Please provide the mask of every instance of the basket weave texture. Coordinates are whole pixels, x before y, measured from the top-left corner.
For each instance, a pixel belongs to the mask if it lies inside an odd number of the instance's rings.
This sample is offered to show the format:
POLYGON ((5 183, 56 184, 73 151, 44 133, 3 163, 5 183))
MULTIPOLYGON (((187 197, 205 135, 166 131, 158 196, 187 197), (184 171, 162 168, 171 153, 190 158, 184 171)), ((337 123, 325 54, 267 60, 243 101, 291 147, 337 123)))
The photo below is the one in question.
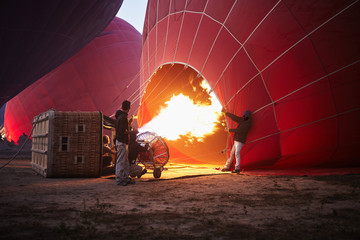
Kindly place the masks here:
POLYGON ((32 152, 32 166, 34 170, 46 177, 98 177, 101 171, 102 131, 102 117, 100 112, 65 112, 50 110, 48 112, 42 113, 43 117, 35 117, 34 120, 37 124, 34 130, 32 152))

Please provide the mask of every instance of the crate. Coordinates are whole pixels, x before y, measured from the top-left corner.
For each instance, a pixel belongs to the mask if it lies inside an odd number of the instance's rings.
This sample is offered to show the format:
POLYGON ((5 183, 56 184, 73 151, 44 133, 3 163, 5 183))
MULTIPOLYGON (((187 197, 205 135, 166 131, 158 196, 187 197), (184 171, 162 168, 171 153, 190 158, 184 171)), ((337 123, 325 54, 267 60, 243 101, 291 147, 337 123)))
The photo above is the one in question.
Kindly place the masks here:
POLYGON ((34 117, 33 124, 35 124, 32 137, 32 154, 31 165, 33 170, 45 177, 100 177, 102 169, 102 142, 103 118, 101 112, 66 112, 49 110, 34 117))

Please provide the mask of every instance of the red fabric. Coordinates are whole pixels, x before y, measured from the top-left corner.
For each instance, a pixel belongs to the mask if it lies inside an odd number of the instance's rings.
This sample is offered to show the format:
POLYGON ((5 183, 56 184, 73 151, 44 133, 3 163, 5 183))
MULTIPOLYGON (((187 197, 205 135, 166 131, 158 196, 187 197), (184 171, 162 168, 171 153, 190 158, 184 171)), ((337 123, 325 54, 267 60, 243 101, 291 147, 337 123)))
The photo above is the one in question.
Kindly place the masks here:
POLYGON ((185 15, 193 14, 191 15, 193 16, 189 17, 185 16, 182 29, 178 43, 178 47, 179 51, 176 52, 176 57, 177 61, 182 62, 187 62, 189 55, 191 51, 191 47, 194 40, 194 37, 193 37, 196 33, 197 28, 190 28, 186 26, 193 25, 198 25, 200 21, 201 17, 200 15, 191 13, 185 13, 185 15))
MULTIPOLYGON (((187 6, 181 1, 164 0, 150 0, 145 23, 141 64, 141 82, 147 81, 160 66, 167 64, 184 64, 194 69, 206 79, 228 111, 240 115, 246 110, 252 111, 254 124, 248 136, 248 141, 241 152, 243 165, 249 168, 261 166, 274 169, 316 167, 359 167, 360 128, 360 100, 358 96, 360 91, 360 19, 357 15, 360 11, 360 3, 352 0, 329 2, 325 0, 315 1, 286 0, 281 2, 264 0, 252 1, 188 1, 187 6), (150 58, 157 55, 156 62, 150 58)), ((217 163, 222 165, 227 157, 217 163)), ((154 76, 153 81, 160 81, 154 76)), ((175 68, 169 71, 179 71, 175 68)), ((229 120, 230 126, 234 124, 229 120)))
MULTIPOLYGON (((139 67, 141 43, 141 35, 130 24, 116 17, 102 33, 79 52, 64 63, 46 75, 30 86, 7 103, 5 114, 5 129, 7 136, 16 142, 18 138, 23 132, 28 135, 32 127, 31 123, 34 117, 40 113, 46 111, 51 108, 61 111, 100 111, 109 116, 113 115, 121 106, 122 101, 126 99, 136 99, 133 95, 139 88, 139 67)), ((137 109, 139 101, 133 101, 130 114, 135 113, 137 109)))

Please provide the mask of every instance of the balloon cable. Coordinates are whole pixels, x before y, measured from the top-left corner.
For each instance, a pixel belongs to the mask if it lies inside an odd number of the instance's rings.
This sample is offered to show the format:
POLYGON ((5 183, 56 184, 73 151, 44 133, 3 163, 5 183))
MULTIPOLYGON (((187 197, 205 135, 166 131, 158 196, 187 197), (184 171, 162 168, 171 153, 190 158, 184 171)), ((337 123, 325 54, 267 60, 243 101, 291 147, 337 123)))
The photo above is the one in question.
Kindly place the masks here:
POLYGON ((20 148, 19 149, 11 159, 10 157, 10 160, 2 166, 0 168, 1 169, 8 165, 12 160, 14 160, 21 151, 28 141, 32 135, 34 129, 37 124, 38 120, 40 116, 41 115, 39 115, 36 120, 31 131, 30 132, 29 136, 27 136, 27 138, 20 148))

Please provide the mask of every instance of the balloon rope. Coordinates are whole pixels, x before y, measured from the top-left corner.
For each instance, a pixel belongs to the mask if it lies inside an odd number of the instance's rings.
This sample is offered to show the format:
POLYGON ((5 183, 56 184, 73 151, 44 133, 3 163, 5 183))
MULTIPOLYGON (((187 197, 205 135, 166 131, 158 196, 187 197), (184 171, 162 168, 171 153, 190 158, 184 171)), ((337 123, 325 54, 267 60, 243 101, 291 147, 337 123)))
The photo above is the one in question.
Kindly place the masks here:
MULTIPOLYGON (((149 98, 149 97, 155 90, 156 89, 158 88, 161 82, 166 76, 166 74, 170 71, 173 66, 171 66, 163 76, 161 79, 162 80, 157 81, 157 84, 155 86, 144 100, 144 101, 148 100, 146 99, 149 98)), ((162 92, 166 89, 168 89, 166 88, 168 87, 164 88, 162 92)))
POLYGON ((22 145, 14 156, 6 163, 2 166, 0 168, 1 169, 5 167, 7 165, 13 160, 14 160, 17 155, 18 155, 23 148, 30 138, 36 125, 37 125, 38 120, 40 116, 39 114, 37 118, 35 122, 34 120, 34 124, 32 130, 31 130, 29 135, 26 140, 22 145))
MULTIPOLYGON (((169 82, 164 88, 163 87, 161 91, 157 93, 158 96, 162 94, 165 90, 169 88, 172 83, 179 77, 182 72, 181 70, 170 82, 169 80, 169 82)), ((151 93, 153 93, 158 86, 162 80, 160 80, 158 85, 154 88, 153 88, 151 92, 147 97, 145 100, 146 101, 149 97, 151 93)), ((151 100, 153 101, 149 101, 149 103, 154 103, 156 99, 151 100)), ((162 100, 164 99, 159 99, 162 100)))

